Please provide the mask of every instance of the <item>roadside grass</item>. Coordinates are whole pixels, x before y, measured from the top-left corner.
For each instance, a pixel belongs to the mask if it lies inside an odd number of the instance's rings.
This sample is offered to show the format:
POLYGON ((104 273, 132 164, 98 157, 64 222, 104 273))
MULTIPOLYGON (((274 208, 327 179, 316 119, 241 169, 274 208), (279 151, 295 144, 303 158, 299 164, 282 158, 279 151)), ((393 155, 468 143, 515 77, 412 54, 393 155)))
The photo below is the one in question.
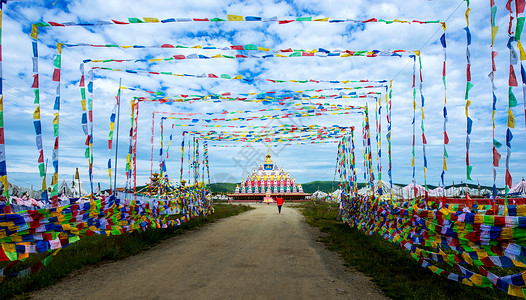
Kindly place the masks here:
POLYGON ((310 202, 299 206, 309 225, 318 227, 323 232, 328 234, 321 239, 328 249, 338 252, 349 266, 369 276, 387 297, 395 299, 519 299, 508 295, 496 289, 486 289, 468 286, 443 278, 420 266, 405 250, 385 240, 377 234, 370 236, 337 220, 338 208, 336 204, 329 205, 321 202, 310 202))
MULTIPOLYGON (((214 204, 215 212, 208 216, 195 218, 179 226, 162 229, 152 229, 142 232, 136 232, 115 236, 107 236, 97 235, 84 238, 68 247, 61 250, 53 259, 51 263, 39 272, 20 279, 14 278, 6 278, 0 285, 0 299, 12 298, 29 299, 29 292, 54 284, 71 273, 84 267, 110 261, 114 261, 134 255, 146 250, 166 239, 200 227, 220 219, 230 217, 252 209, 250 206, 242 205, 214 204)), ((12 273, 28 267, 50 255, 46 253, 34 256, 8 269, 5 273, 12 273)))

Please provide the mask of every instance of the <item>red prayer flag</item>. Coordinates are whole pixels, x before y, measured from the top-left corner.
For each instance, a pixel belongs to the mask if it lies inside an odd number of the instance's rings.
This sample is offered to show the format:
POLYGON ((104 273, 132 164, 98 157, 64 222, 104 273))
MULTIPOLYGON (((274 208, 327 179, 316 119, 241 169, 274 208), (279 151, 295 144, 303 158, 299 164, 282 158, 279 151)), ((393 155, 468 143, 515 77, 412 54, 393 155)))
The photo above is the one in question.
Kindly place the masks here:
POLYGON ((278 23, 281 24, 286 24, 292 22, 294 22, 294 20, 279 20, 278 23))
POLYGON ((233 50, 244 50, 244 49, 243 45, 233 45, 229 47, 233 50))
POLYGON ((116 24, 129 24, 131 23, 121 21, 113 20, 112 18, 112 22, 116 24))
POLYGON ((186 56, 184 55, 173 55, 174 59, 178 59, 178 60, 182 59, 186 59, 186 56))
POLYGON ((377 22, 377 19, 376 18, 372 18, 364 21, 361 22, 364 23, 373 22, 377 22))
POLYGON ((519 14, 524 12, 525 8, 525 0, 515 0, 516 6, 516 12, 519 13, 519 14))
POLYGON ((59 82, 60 80, 60 69, 54 69, 52 80, 56 82, 59 82))
POLYGON ((507 186, 511 188, 512 184, 512 178, 510 173, 509 170, 506 170, 505 181, 507 186))
POLYGON ((500 154, 494 146, 493 149, 493 166, 495 167, 499 167, 499 162, 501 158, 501 155, 500 154))
POLYGON ((512 86, 517 87, 518 85, 514 70, 513 65, 510 65, 510 69, 509 82, 509 86, 512 86))
POLYGON ((444 131, 444 144, 448 145, 447 144, 449 143, 449 139, 446 131, 444 131))
POLYGON ((38 76, 40 75, 36 74, 34 76, 33 74, 34 82, 33 80, 32 88, 38 88, 39 86, 39 81, 38 76))

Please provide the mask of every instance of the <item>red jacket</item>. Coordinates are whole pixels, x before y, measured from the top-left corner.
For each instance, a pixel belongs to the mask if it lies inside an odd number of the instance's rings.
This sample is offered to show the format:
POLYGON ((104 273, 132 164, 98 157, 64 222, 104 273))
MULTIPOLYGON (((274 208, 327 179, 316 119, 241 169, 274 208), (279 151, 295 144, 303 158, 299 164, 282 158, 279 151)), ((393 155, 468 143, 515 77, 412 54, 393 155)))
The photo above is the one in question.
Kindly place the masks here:
POLYGON ((283 198, 282 197, 278 197, 277 200, 277 205, 283 205, 283 198))

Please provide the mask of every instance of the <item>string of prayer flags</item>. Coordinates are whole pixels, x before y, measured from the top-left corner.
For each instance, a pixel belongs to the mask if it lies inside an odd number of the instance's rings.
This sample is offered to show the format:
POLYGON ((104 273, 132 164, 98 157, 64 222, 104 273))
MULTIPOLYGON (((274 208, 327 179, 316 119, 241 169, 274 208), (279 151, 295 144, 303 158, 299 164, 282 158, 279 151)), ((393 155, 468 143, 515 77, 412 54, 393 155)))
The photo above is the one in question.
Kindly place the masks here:
MULTIPOLYGON (((1 37, 0 39, 0 181, 4 188, 3 194, 7 199, 7 203, 10 203, 9 196, 9 188, 7 176, 6 151, 5 148, 5 142, 4 119, 3 99, 2 70, 2 48, 1 37)), ((0 38, 2 31, 2 14, 3 12, 2 3, 0 3, 0 38)))
POLYGON ((415 130, 416 122, 416 56, 413 56, 414 63, 413 64, 413 79, 412 83, 413 95, 413 109, 412 128, 413 132, 412 139, 412 158, 411 162, 412 170, 412 179, 414 183, 415 181, 416 168, 415 161, 415 152, 416 132, 416 128, 415 130))
MULTIPOLYGON (((269 79, 265 79, 257 77, 253 78, 246 78, 241 75, 237 75, 221 74, 219 75, 211 73, 207 74, 181 74, 168 71, 163 71, 159 72, 155 71, 137 70, 121 69, 117 69, 105 67, 92 67, 92 69, 97 70, 101 70, 119 72, 123 72, 133 74, 145 74, 156 75, 175 76, 179 77, 200 78, 224 79, 229 80, 240 80, 247 83, 251 83, 255 81, 262 81, 276 83, 285 83, 285 82, 317 84, 318 83, 345 84, 354 83, 350 80, 317 80, 313 79, 301 80, 291 80, 269 79)), ((358 80, 353 82, 359 82, 358 80)))
POLYGON ((469 155, 470 151, 470 137, 472 130, 473 122, 469 115, 469 107, 471 103, 469 95, 469 92, 473 85, 471 81, 471 68, 470 51, 469 47, 471 43, 471 35, 469 27, 469 23, 470 1, 468 0, 466 3, 466 10, 465 14, 466 22, 466 26, 464 29, 466 32, 466 63, 467 61, 466 70, 466 84, 465 101, 466 129, 466 179, 470 181, 472 180, 471 177, 472 167, 470 163, 469 155))
MULTIPOLYGON (((388 98, 386 98, 387 103, 386 104, 387 114, 386 112, 388 131, 387 135, 388 147, 388 169, 389 181, 391 188, 390 199, 392 200, 394 197, 393 190, 392 185, 393 187, 392 170, 392 146, 391 142, 392 132, 392 122, 391 124, 392 116, 392 81, 393 83, 392 79, 389 84, 388 94, 388 98)), ((352 142, 353 150, 354 152, 354 141, 352 142)), ((353 160, 354 158, 354 153, 353 155, 353 160)))
POLYGON ((518 86, 515 74, 514 67, 517 63, 517 55, 513 46, 514 38, 514 30, 512 26, 513 17, 512 12, 512 8, 510 5, 506 5, 506 8, 509 12, 509 23, 508 32, 510 36, 507 45, 509 49, 510 57, 509 75, 508 86, 508 113, 506 135, 506 143, 507 149, 505 167, 505 198, 507 199, 508 192, 512 185, 512 178, 509 167, 511 156, 511 142, 513 138, 512 130, 510 129, 515 128, 515 120, 512 109, 514 107, 517 105, 517 101, 514 95, 513 91, 513 87, 518 86))
POLYGON ((57 45, 57 54, 54 60, 54 70, 52 78, 53 82, 56 82, 56 93, 54 105, 53 109, 54 111, 53 128, 54 144, 52 154, 52 163, 54 170, 51 183, 51 200, 54 207, 58 206, 58 183, 59 161, 59 125, 60 103, 60 80, 61 60, 62 46, 59 42, 57 45))
POLYGON ((492 68, 489 77, 491 82, 492 88, 492 138, 493 142, 492 149, 492 160, 493 180, 492 195, 493 203, 495 203, 496 199, 498 193, 496 185, 497 168, 499 167, 499 163, 501 156, 497 149, 501 147, 502 144, 496 140, 495 135, 495 117, 497 110, 497 103, 498 99, 495 93, 496 88, 495 83, 495 77, 496 67, 495 58, 498 54, 494 48, 494 43, 498 30, 498 26, 496 26, 496 19, 497 7, 494 1, 490 1, 491 21, 491 43, 490 47, 491 51, 491 58, 492 68))
POLYGON ((159 23, 164 24, 170 23, 203 22, 229 22, 233 21, 273 23, 282 24, 286 24, 294 22, 322 22, 331 24, 348 23, 358 24, 375 23, 394 24, 392 23, 415 24, 445 24, 439 20, 400 20, 398 19, 388 20, 373 18, 365 20, 326 18, 302 17, 294 17, 287 19, 279 19, 275 17, 241 16, 227 15, 227 18, 191 18, 187 17, 175 18, 169 18, 163 19, 148 17, 143 18, 131 17, 124 21, 111 19, 110 21, 97 20, 92 22, 84 22, 80 23, 72 22, 56 22, 52 21, 46 22, 38 22, 32 24, 31 37, 37 41, 38 35, 39 28, 81 26, 83 27, 99 25, 120 25, 159 23))
MULTIPOLYGON (((36 145, 38 153, 38 160, 37 160, 39 172, 42 182, 41 190, 42 192, 41 197, 46 200, 48 199, 46 176, 46 167, 44 163, 44 156, 42 136, 41 110, 40 105, 39 74, 38 61, 39 63, 38 47, 36 37, 32 39, 32 52, 33 56, 32 58, 33 82, 31 88, 33 89, 34 97, 34 104, 36 104, 36 108, 33 114, 33 123, 35 131, 36 137, 36 145)), ((35 30, 35 27, 32 29, 35 30)))
POLYGON ((419 93, 421 100, 421 127, 422 141, 423 163, 424 186, 428 193, 429 189, 427 185, 427 168, 428 170, 427 160, 426 149, 427 141, 425 133, 424 121, 425 119, 424 109, 425 105, 425 98, 423 94, 423 85, 422 66, 421 57, 420 55, 418 56, 419 62, 419 93))
MULTIPOLYGON (((171 61, 190 60, 228 59, 257 59, 280 58, 314 57, 383 57, 387 56, 400 57, 413 54, 416 51, 408 50, 328 50, 321 48, 315 49, 308 51, 301 49, 297 49, 293 50, 289 48, 284 50, 273 50, 267 49, 268 54, 260 55, 251 53, 244 55, 245 54, 228 55, 219 53, 208 56, 203 54, 195 53, 185 55, 183 54, 178 54, 167 57, 144 59, 84 59, 83 63, 119 63, 132 62, 137 63, 141 62, 146 63, 151 63, 171 61)), ((233 50, 231 45, 231 48, 226 48, 226 50, 233 50)), ((209 48, 199 48, 202 49, 211 49, 209 48)), ((244 50, 242 49, 233 49, 234 50, 244 50)))
POLYGON ((442 81, 444 89, 444 96, 443 117, 444 121, 443 122, 443 166, 441 176, 441 185, 445 190, 445 175, 447 171, 447 159, 448 157, 447 146, 449 143, 449 138, 447 132, 448 113, 447 106, 447 95, 446 72, 446 59, 447 57, 446 52, 447 48, 446 39, 446 34, 444 31, 443 35, 443 39, 440 39, 442 46, 444 55, 444 59, 442 71, 442 81))

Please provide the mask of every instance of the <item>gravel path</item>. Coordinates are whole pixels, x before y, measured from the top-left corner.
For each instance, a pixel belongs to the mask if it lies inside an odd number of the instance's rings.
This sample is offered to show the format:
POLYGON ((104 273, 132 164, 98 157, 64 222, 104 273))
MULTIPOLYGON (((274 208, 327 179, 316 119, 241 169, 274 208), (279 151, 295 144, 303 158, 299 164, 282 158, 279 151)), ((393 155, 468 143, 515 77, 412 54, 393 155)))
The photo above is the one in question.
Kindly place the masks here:
POLYGON ((343 261, 334 253, 324 248, 317 240, 321 232, 306 224, 300 212, 296 209, 285 205, 280 216, 275 205, 255 204, 256 209, 231 218, 224 219, 205 227, 167 240, 147 251, 129 258, 80 271, 55 285, 31 294, 32 299, 316 299, 386 299, 366 276, 343 266, 343 261))

